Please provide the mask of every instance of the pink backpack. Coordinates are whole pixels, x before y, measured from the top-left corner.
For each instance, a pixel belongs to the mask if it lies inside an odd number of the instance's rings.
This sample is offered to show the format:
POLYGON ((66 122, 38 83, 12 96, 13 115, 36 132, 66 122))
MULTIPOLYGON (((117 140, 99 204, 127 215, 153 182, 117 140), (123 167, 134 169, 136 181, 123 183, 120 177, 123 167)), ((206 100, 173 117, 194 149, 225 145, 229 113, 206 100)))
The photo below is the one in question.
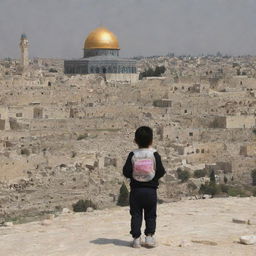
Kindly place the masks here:
POLYGON ((145 149, 138 149, 132 152, 134 153, 134 154, 132 158, 133 170, 133 177, 136 181, 143 182, 147 182, 152 180, 155 176, 155 170, 156 166, 154 154, 156 150, 152 148, 149 148, 145 149))

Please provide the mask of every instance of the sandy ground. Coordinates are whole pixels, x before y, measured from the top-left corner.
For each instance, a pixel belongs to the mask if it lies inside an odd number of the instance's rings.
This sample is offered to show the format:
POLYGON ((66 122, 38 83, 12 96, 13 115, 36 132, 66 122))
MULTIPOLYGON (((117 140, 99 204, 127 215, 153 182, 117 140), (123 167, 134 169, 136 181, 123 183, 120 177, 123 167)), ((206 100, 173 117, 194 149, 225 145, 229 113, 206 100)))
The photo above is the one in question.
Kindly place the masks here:
POLYGON ((256 256, 256 245, 243 245, 238 243, 240 236, 247 235, 256 234, 256 225, 238 224, 232 222, 232 218, 256 219, 256 198, 230 198, 226 199, 213 199, 190 201, 182 201, 174 203, 158 205, 158 217, 156 238, 158 242, 158 247, 153 249, 139 248, 141 249, 134 249, 130 247, 131 238, 129 234, 130 217, 128 208, 115 208, 87 213, 65 214, 55 218, 48 225, 44 225, 40 222, 36 222, 0 228, 0 256, 54 256, 120 256, 125 255, 133 256, 138 255, 189 256, 200 255, 213 256, 223 255, 252 256, 256 256), (179 245, 182 241, 186 241, 187 245, 179 248, 179 245))

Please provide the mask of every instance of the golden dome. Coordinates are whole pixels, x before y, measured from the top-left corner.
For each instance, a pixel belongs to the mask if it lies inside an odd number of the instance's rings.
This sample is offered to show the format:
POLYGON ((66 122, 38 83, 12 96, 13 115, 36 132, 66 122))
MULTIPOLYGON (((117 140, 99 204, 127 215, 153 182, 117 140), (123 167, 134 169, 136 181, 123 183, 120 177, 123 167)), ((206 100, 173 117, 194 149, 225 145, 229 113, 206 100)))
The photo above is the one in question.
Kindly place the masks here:
POLYGON ((99 27, 91 32, 85 41, 84 45, 84 49, 119 49, 119 43, 117 38, 112 32, 107 29, 103 27, 99 27))

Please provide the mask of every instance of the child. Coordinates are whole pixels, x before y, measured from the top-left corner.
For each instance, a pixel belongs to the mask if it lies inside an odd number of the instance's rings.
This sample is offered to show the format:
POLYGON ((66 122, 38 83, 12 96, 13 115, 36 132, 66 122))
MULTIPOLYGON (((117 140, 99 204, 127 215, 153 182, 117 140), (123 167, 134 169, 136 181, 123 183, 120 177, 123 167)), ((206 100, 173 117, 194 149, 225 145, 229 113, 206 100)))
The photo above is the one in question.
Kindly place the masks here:
POLYGON ((150 247, 155 247, 156 243, 153 236, 155 232, 156 226, 157 190, 159 184, 158 180, 165 174, 165 170, 162 164, 160 155, 158 154, 156 150, 151 147, 153 140, 153 132, 151 128, 143 126, 136 130, 135 135, 135 143, 138 145, 138 149, 130 152, 123 168, 123 173, 125 177, 130 178, 130 185, 131 189, 130 196, 131 230, 130 232, 134 239, 132 246, 135 248, 141 248, 141 235, 142 215, 144 209, 144 216, 146 228, 145 231, 146 238, 145 239, 145 246, 150 247))

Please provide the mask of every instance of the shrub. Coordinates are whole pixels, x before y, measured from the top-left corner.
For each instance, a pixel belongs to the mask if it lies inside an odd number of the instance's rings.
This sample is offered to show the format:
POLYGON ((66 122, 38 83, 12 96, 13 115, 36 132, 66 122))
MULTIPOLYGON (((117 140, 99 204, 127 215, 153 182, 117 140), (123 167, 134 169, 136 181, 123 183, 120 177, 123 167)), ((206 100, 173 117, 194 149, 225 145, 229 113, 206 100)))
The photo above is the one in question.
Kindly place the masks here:
POLYGON ((243 197, 249 196, 249 192, 242 189, 241 188, 236 186, 237 187, 229 187, 228 190, 228 195, 234 197, 240 196, 243 197))
POLYGON ((224 177, 224 183, 226 184, 228 181, 227 177, 225 175, 224 177))
POLYGON ((220 186, 221 190, 223 193, 227 193, 228 195, 229 186, 224 184, 221 184, 220 186))
POLYGON ((157 199, 157 203, 159 204, 163 204, 164 202, 165 201, 161 199, 157 199))
POLYGON ((254 197, 256 197, 256 190, 255 188, 252 192, 254 197))
POLYGON ((83 135, 79 135, 77 139, 78 140, 82 140, 87 138, 88 136, 88 134, 81 134, 83 135))
POLYGON ((129 192, 127 188, 127 187, 124 182, 123 182, 122 186, 121 186, 118 199, 117 204, 117 205, 121 206, 125 206, 129 205, 129 192))
POLYGON ((216 195, 224 193, 228 194, 230 196, 235 197, 239 196, 244 197, 250 196, 255 193, 255 197, 256 195, 256 189, 253 191, 252 192, 248 186, 248 188, 244 187, 236 186, 229 186, 225 184, 222 184, 218 185, 212 182, 211 182, 201 185, 199 192, 199 193, 204 194, 209 194, 213 196, 216 195))
POLYGON ((79 200, 78 202, 72 205, 73 207, 73 211, 76 212, 86 212, 87 208, 92 207, 90 208, 96 209, 96 205, 90 200, 79 200))
POLYGON ((179 167, 177 170, 178 180, 179 178, 182 182, 186 182, 190 177, 190 175, 189 171, 180 169, 179 167))
POLYGON ((50 67, 49 72, 53 73, 57 73, 59 71, 55 70, 57 69, 51 68, 50 67))
POLYGON ((208 172, 204 169, 200 170, 195 170, 193 176, 196 178, 198 178, 205 177, 207 173, 208 172))
POLYGON ((252 183, 253 186, 256 186, 256 169, 255 169, 251 171, 252 183))
POLYGON ((220 186, 219 186, 212 182, 209 182, 205 184, 202 184, 200 188, 199 193, 204 194, 208 194, 213 196, 220 193, 221 191, 221 190, 220 186))

